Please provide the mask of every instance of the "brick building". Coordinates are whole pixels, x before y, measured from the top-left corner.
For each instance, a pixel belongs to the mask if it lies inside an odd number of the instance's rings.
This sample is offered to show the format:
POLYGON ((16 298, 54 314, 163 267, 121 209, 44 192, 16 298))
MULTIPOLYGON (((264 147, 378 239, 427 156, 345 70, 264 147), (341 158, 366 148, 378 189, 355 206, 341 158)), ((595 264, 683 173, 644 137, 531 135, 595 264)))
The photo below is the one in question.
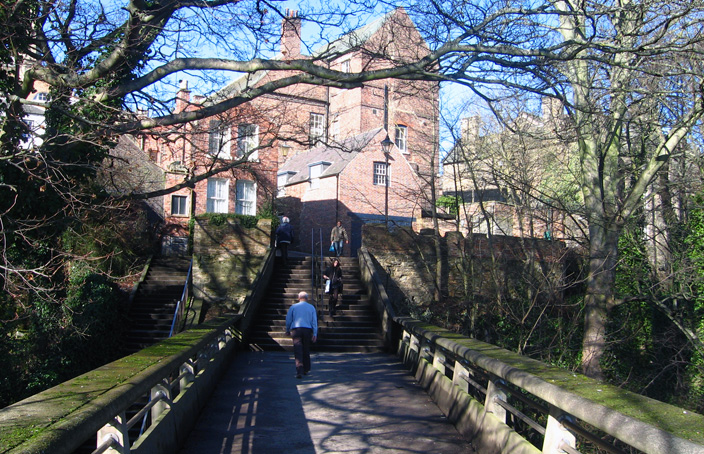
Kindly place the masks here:
MULTIPOLYGON (((389 221, 410 226, 420 214, 429 181, 438 165, 436 153, 438 130, 438 83, 390 80, 368 82, 361 87, 348 90, 299 84, 280 89, 218 116, 178 127, 150 140, 146 147, 155 162, 166 171, 165 187, 184 186, 164 197, 165 244, 185 242, 187 223, 191 216, 209 212, 255 214, 267 204, 290 217, 298 235, 294 249, 310 252, 310 233, 312 228, 324 228, 325 239, 338 218, 352 235, 352 245, 361 245, 361 224, 369 222, 383 222, 387 206, 389 221), (189 188, 183 184, 185 178, 206 172, 210 175, 189 188), (380 144, 388 134, 394 144, 389 154, 388 165, 380 144), (384 186, 388 174, 389 187, 384 186)), ((290 11, 282 23, 280 59, 310 59, 323 66, 343 72, 358 72, 388 67, 400 62, 415 61, 429 50, 404 9, 399 8, 306 56, 301 54, 301 17, 290 11)), ((203 108, 223 97, 285 77, 291 73, 279 71, 261 71, 239 78, 212 98, 192 97, 185 82, 178 91, 175 112, 203 108)))

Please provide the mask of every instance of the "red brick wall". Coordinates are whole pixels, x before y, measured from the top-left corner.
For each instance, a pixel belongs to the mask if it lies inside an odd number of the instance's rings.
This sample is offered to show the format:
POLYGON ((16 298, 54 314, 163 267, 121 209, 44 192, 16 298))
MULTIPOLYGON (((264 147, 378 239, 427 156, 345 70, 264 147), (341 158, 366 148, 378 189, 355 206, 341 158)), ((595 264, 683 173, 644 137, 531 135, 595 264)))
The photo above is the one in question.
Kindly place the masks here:
MULTIPOLYGON (((276 174, 279 167, 289 157, 309 149, 308 141, 310 113, 325 114, 329 129, 334 118, 338 118, 340 140, 384 125, 384 85, 389 87, 388 117, 390 138, 394 140, 394 125, 400 123, 408 127, 408 153, 402 155, 394 148, 389 196, 389 216, 420 217, 419 207, 426 204, 419 195, 428 188, 420 188, 413 171, 428 173, 433 159, 437 170, 438 157, 432 154, 437 142, 438 83, 388 80, 371 82, 361 88, 346 90, 304 85, 297 85, 278 90, 276 94, 262 96, 248 104, 228 112, 221 117, 232 123, 257 123, 260 131, 259 161, 214 176, 228 178, 230 182, 230 212, 235 212, 235 191, 237 179, 257 180, 257 207, 272 201, 276 190, 276 174), (290 155, 282 156, 285 149, 290 155)), ((280 211, 299 221, 299 245, 310 250, 310 228, 324 228, 326 242, 335 219, 342 219, 350 233, 349 212, 384 215, 384 186, 373 186, 373 161, 385 161, 379 144, 384 137, 384 132, 340 176, 339 188, 337 178, 320 179, 321 189, 309 190, 309 182, 287 189, 287 198, 300 197, 299 203, 277 202, 280 211)), ((371 59, 367 56, 387 53, 396 61, 413 61, 429 51, 406 13, 400 8, 376 34, 368 40, 365 50, 341 58, 331 63, 332 68, 339 69, 342 61, 350 59, 352 72, 389 67, 393 63, 388 59, 371 59)), ((180 161, 197 173, 210 168, 211 160, 202 158, 202 150, 207 151, 208 142, 207 127, 210 119, 204 119, 197 125, 185 126, 187 141, 177 140, 178 136, 169 134, 149 146, 160 152, 156 162, 166 170, 173 161, 180 161)), ((195 215, 206 211, 207 181, 202 180, 191 190, 184 188, 177 193, 192 195, 195 215)), ((274 80, 292 75, 294 71, 272 72, 254 84, 260 86, 274 80)), ((189 103, 188 92, 180 91, 178 97, 178 109, 195 109, 199 107, 189 103)), ((295 49, 295 32, 291 31, 283 36, 289 49, 295 49)), ((167 185, 182 182, 184 174, 168 174, 167 185)), ((171 209, 171 196, 166 196, 164 207, 168 219, 171 209)), ((183 225, 185 218, 176 218, 168 221, 183 225)))

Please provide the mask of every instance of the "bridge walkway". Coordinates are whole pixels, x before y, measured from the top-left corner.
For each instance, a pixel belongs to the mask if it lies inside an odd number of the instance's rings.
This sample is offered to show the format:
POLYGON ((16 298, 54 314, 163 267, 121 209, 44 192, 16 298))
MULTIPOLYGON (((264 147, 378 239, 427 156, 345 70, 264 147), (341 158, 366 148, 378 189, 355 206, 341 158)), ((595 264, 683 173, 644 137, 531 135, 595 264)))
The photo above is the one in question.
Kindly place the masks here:
POLYGON ((219 382, 180 454, 226 454, 237 453, 260 454, 285 453, 304 454, 341 453, 351 454, 394 453, 473 453, 472 445, 465 441, 395 356, 382 353, 344 353, 322 352, 312 354, 312 372, 301 379, 296 379, 292 352, 239 352, 219 382))

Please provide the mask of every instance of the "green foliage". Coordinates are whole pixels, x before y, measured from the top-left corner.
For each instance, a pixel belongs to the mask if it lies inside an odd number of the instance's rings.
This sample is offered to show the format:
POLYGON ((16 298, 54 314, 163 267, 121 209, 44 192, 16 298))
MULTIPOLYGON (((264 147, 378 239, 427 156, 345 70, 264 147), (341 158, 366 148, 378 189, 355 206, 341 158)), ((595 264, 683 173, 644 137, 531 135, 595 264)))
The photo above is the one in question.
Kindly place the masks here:
POLYGON ((436 204, 440 207, 445 208, 448 213, 456 216, 459 212, 459 206, 461 202, 460 196, 447 196, 443 195, 436 199, 436 204))
POLYGON ((278 223, 278 218, 274 213, 273 209, 270 205, 266 205, 261 208, 256 216, 225 213, 207 213, 197 216, 198 219, 206 220, 210 225, 217 226, 222 226, 226 224, 228 220, 236 220, 237 223, 243 227, 248 228, 253 228, 257 226, 259 219, 272 219, 272 227, 275 228, 278 223))
POLYGON ((127 207, 119 210, 105 210, 101 212, 93 212, 81 222, 74 222, 68 225, 62 233, 61 241, 64 251, 74 256, 81 256, 90 258, 94 270, 120 276, 130 274, 139 258, 147 256, 152 249, 152 238, 146 214, 142 210, 127 207))
MULTIPOLYGON (((4 406, 100 366, 119 357, 125 319, 122 302, 124 298, 117 287, 106 276, 94 273, 91 266, 84 262, 71 263, 65 299, 57 302, 39 298, 30 302, 34 309, 26 318, 13 324, 2 324, 2 341, 0 345, 0 364, 4 372, 0 381, 0 406, 4 406)), ((16 309, 16 303, 4 298, 0 301, 4 317, 16 309)))
MULTIPOLYGON (((700 193, 694 199, 689 221, 685 230, 687 234, 683 242, 687 252, 687 256, 691 262, 692 273, 687 273, 692 279, 691 286, 694 296, 687 318, 691 321, 691 326, 701 340, 704 340, 704 193, 700 193)), ((687 381, 692 398, 697 402, 699 411, 704 411, 704 356, 699 351, 695 351, 691 358, 691 362, 688 368, 688 376, 687 381)))

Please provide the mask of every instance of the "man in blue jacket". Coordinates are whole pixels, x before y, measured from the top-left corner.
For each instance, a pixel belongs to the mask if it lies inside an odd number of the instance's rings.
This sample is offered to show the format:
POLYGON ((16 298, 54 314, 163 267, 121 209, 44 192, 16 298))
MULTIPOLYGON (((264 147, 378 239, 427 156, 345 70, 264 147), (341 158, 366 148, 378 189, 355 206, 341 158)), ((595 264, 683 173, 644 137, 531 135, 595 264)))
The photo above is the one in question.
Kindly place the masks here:
POLYGON ((318 324, 317 323, 317 313, 315 307, 308 302, 308 294, 303 291, 298 294, 298 302, 292 305, 287 312, 286 321, 286 334, 292 336, 296 370, 296 378, 302 378, 302 375, 307 375, 311 368, 310 351, 311 343, 315 343, 317 339, 318 324))
POLYGON ((287 264, 288 256, 288 246, 293 242, 294 238, 294 230, 289 221, 289 218, 284 216, 282 219, 282 223, 279 226, 276 231, 276 246, 281 250, 282 254, 282 259, 285 266, 287 264))

